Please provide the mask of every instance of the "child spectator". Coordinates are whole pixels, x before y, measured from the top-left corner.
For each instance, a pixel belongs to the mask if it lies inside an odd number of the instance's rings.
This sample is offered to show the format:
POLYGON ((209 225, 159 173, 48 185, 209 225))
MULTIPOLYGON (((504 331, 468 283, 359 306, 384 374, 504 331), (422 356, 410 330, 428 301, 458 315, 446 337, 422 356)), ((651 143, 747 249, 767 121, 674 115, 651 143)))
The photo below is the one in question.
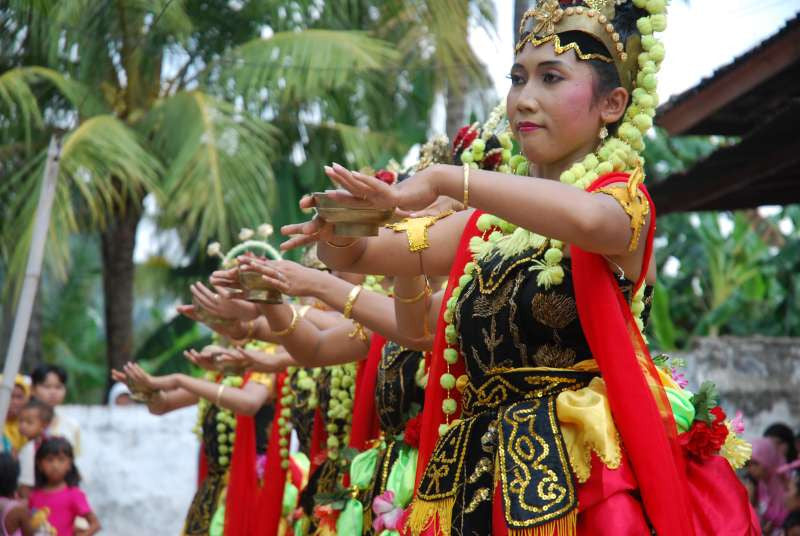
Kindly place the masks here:
POLYGON ((789 426, 780 422, 769 425, 764 432, 763 437, 772 439, 776 444, 780 453, 782 454, 788 463, 794 462, 798 458, 798 454, 795 442, 795 437, 793 432, 789 426))
MULTIPOLYGON (((22 447, 26 440, 19 431, 18 422, 19 412, 28 400, 30 393, 30 387, 29 383, 25 377, 21 375, 17 375, 15 379, 8 410, 3 431, 3 444, 7 443, 8 447, 4 447, 4 452, 9 446, 11 451, 16 454, 22 447)), ((0 382, 2 379, 2 375, 0 375, 0 382)))
POLYGON ((30 490, 35 484, 35 454, 44 437, 45 433, 53 418, 53 408, 37 399, 30 399, 20 412, 19 421, 20 431, 28 441, 19 452, 20 472, 19 480, 20 492, 23 497, 27 497, 30 490))
POLYGON ((67 371, 58 365, 44 363, 36 367, 31 376, 33 386, 32 395, 50 406, 55 410, 55 416, 47 431, 48 435, 65 437, 73 447, 76 456, 80 454, 80 426, 76 421, 59 412, 58 406, 62 405, 66 395, 67 371))
POLYGON ((748 476, 753 482, 753 503, 762 526, 764 536, 778 535, 789 513, 786 504, 787 496, 784 477, 777 471, 785 463, 785 459, 774 442, 769 438, 760 438, 753 441, 753 453, 747 467, 748 476))
POLYGON ((23 501, 16 500, 17 479, 20 471, 19 464, 10 453, 0 453, 0 536, 30 536, 34 533, 27 507, 23 501))
POLYGON ((74 463, 74 456, 72 448, 68 441, 62 437, 50 437, 43 441, 36 453, 36 487, 30 494, 29 505, 32 510, 45 508, 49 511, 48 520, 56 529, 58 536, 91 536, 100 530, 100 523, 91 508, 84 493, 77 487, 81 479, 74 463), (88 522, 88 528, 75 532, 73 528, 77 517, 84 517, 88 522))

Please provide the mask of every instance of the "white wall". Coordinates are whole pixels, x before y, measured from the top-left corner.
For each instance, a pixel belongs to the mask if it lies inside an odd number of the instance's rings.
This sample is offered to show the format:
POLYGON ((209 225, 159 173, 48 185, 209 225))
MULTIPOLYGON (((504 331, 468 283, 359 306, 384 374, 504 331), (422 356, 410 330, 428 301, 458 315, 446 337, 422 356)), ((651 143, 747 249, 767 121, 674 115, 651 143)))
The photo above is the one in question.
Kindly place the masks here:
POLYGON ((64 413, 81 423, 81 455, 76 461, 84 479, 82 486, 104 529, 101 533, 113 536, 138 536, 143 535, 176 536, 180 534, 184 517, 196 487, 196 473, 199 444, 192 431, 196 418, 196 407, 186 408, 161 417, 151 416, 143 406, 131 407, 79 406, 64 406, 64 413))

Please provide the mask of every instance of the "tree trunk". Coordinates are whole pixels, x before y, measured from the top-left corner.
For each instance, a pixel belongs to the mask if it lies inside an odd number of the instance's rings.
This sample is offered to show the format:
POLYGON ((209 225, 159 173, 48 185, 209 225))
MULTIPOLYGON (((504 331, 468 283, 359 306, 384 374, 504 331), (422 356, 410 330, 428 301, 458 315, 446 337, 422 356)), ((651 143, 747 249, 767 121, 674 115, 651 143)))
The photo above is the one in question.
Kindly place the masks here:
POLYGON ((460 128, 465 125, 468 119, 466 115, 466 101, 465 97, 467 90, 465 76, 461 76, 457 88, 450 84, 447 85, 446 98, 446 133, 450 140, 454 139, 455 135, 460 128))
POLYGON ((133 355, 133 303, 134 265, 133 256, 137 226, 141 216, 141 205, 136 201, 130 200, 125 204, 124 212, 118 213, 101 234, 102 262, 107 351, 107 366, 119 369, 127 362, 131 360, 133 355))

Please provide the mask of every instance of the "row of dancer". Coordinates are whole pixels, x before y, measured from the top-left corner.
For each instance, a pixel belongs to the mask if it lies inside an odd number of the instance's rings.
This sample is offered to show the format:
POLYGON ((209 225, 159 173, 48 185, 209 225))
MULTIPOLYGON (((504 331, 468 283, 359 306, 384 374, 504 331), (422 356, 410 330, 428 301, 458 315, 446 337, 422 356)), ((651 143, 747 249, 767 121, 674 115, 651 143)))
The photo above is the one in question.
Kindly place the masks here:
MULTIPOLYGON (((387 173, 364 174, 333 164, 324 172, 341 189, 327 193, 329 201, 350 209, 386 210, 405 217, 368 238, 342 236, 319 212, 312 221, 283 227, 285 250, 313 244, 327 274, 264 255, 227 255, 230 264, 193 289, 197 304, 183 309, 237 343, 191 355, 198 364, 236 372, 219 383, 178 376, 154 379, 132 365, 117 374, 146 392, 154 411, 203 400, 223 418, 202 411, 208 462, 229 466, 220 486, 201 488, 187 523, 187 534, 198 534, 217 519, 225 534, 490 534, 567 536, 572 534, 753 535, 762 531, 734 471, 748 460, 749 445, 737 437, 737 424, 728 419, 709 383, 689 392, 673 360, 650 356, 643 334, 657 272, 653 259, 655 209, 644 185, 642 152, 658 100, 655 80, 665 49, 654 34, 666 28, 665 0, 539 0, 521 21, 507 101, 483 125, 463 128, 443 160, 426 156, 405 181, 386 181, 387 173), (273 395, 274 411, 262 480, 253 472, 256 448, 239 449, 248 429, 242 416, 253 412, 273 395), (238 293, 246 280, 259 280, 276 293, 312 297, 313 303, 251 303, 238 293), (260 380, 259 398, 252 400, 254 378, 280 370, 274 381, 260 380), (223 509, 198 507, 207 496, 225 497, 223 509), (308 461, 293 452, 292 428, 308 461), (447 277, 443 291, 430 282, 447 277), (350 278, 369 273, 369 284, 350 278), (224 417, 223 409, 240 413, 238 418, 224 417), (253 339, 277 345, 260 349, 253 339), (194 531, 195 518, 206 524, 194 531)), ((313 208, 319 198, 306 196, 300 207, 313 208)))

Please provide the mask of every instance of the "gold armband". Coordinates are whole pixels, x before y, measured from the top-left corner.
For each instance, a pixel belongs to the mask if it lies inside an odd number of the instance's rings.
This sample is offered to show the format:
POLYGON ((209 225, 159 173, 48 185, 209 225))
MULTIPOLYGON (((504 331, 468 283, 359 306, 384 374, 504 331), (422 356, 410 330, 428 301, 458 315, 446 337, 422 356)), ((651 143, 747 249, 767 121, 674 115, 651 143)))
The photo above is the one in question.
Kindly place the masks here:
POLYGON ((300 316, 295 308, 290 306, 292 313, 292 317, 289 326, 283 330, 275 331, 271 332, 273 336, 281 337, 289 335, 293 333, 297 327, 300 316))
POLYGON ((355 303, 359 296, 362 289, 362 285, 355 285, 350 291, 347 298, 343 308, 343 315, 345 319, 350 319, 352 312, 353 307, 355 303))
POLYGON ((435 216, 426 216, 414 218, 407 218, 399 222, 391 224, 387 224, 386 228, 392 229, 396 232, 404 232, 407 234, 409 251, 413 253, 423 250, 430 247, 428 236, 428 228, 438 221, 454 213, 452 209, 435 216))
POLYGON ((627 185, 610 185, 596 190, 595 193, 601 193, 609 195, 617 201, 630 218, 630 225, 632 233, 628 248, 629 252, 634 252, 638 247, 641 232, 647 217, 650 211, 650 205, 644 193, 638 188, 643 179, 643 173, 641 168, 637 168, 631 175, 627 185))

